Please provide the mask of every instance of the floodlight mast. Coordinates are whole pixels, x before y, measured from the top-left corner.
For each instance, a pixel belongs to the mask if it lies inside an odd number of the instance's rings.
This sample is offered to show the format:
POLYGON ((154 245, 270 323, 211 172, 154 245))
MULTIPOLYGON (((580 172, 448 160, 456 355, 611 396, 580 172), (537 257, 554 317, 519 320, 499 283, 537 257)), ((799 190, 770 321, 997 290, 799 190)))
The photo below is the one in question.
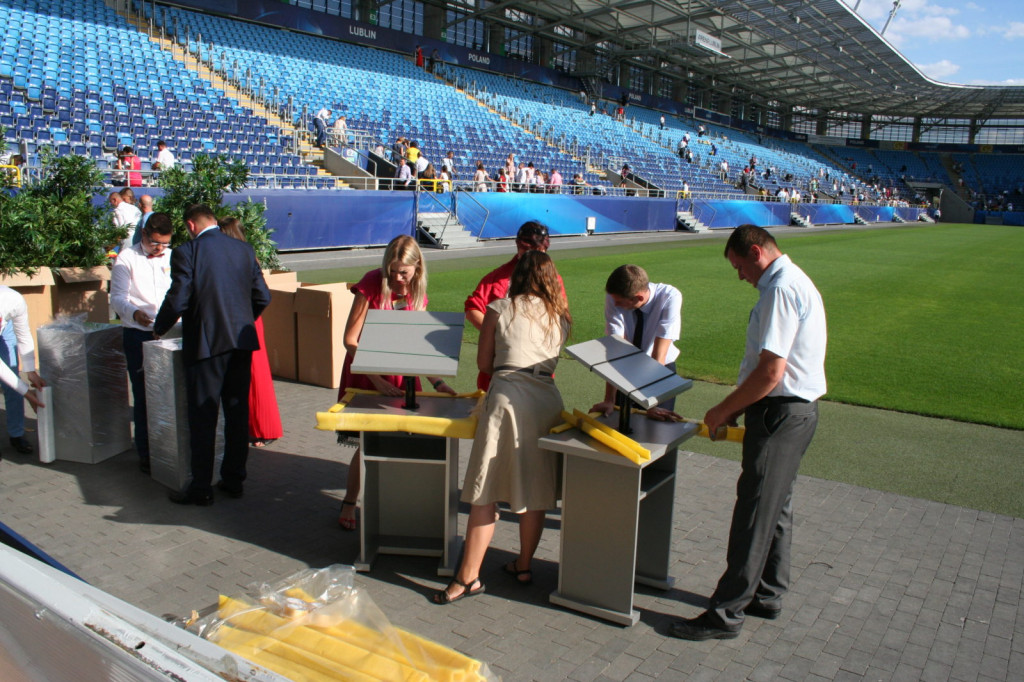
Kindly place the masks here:
POLYGON ((901 4, 901 0, 894 0, 893 7, 888 16, 887 20, 880 33, 880 35, 883 35, 890 24, 901 4))

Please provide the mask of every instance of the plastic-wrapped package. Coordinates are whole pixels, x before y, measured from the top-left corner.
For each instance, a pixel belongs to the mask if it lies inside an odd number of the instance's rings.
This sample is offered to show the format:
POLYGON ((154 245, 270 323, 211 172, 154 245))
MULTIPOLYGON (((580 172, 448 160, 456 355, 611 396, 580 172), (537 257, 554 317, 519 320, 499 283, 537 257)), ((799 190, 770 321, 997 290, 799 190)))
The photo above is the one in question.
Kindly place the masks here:
MULTIPOLYGON (((163 339, 143 343, 143 367, 146 389, 146 407, 150 456, 151 478, 173 490, 183 490, 191 481, 191 466, 190 431, 188 421, 187 396, 181 338, 163 339)), ((218 418, 217 434, 215 447, 214 484, 219 480, 220 465, 223 459, 223 413, 218 418)))
POLYGON ((354 584, 355 569, 351 566, 333 565, 326 568, 304 570, 277 583, 251 586, 248 594, 237 597, 220 597, 217 611, 191 624, 189 629, 239 655, 291 679, 312 680, 399 681, 494 682, 498 680, 485 664, 449 648, 393 626, 368 595, 354 584))
POLYGON ((130 428, 131 416, 129 401, 127 370, 120 325, 87 322, 85 314, 61 317, 37 330, 40 375, 53 388, 54 450, 58 460, 93 463, 102 461, 132 448, 130 428))

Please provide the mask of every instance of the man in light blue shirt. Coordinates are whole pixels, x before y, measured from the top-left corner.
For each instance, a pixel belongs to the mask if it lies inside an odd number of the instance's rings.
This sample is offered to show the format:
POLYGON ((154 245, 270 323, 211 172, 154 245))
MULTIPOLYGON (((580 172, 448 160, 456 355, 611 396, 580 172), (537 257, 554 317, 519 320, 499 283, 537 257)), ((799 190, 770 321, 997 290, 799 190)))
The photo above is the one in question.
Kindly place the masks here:
POLYGON ((817 399, 826 392, 824 365, 827 336, 824 306, 820 295, 809 277, 778 249, 775 239, 765 229, 747 224, 733 230, 724 252, 741 279, 757 287, 760 296, 749 318, 745 352, 736 389, 706 413, 704 420, 710 433, 744 415, 746 431, 743 443, 742 465, 727 550, 727 567, 710 599, 709 609, 696 618, 677 621, 670 628, 670 635, 690 640, 729 639, 737 637, 746 615, 775 620, 781 613, 781 600, 789 585, 792 520, 792 492, 800 462, 813 436, 818 418, 817 399))

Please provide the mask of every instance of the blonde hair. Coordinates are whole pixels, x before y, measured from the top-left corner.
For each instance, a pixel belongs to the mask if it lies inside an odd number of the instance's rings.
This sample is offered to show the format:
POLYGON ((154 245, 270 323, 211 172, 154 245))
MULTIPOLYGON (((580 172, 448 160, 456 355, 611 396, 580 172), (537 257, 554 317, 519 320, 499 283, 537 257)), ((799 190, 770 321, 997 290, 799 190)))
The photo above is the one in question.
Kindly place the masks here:
POLYGON ((391 266, 396 263, 415 267, 415 273, 408 283, 406 299, 406 308, 410 310, 424 310, 426 306, 427 272, 426 265, 419 247, 414 238, 407 235, 400 235, 389 242, 384 253, 381 270, 382 279, 381 292, 381 309, 392 309, 391 296, 392 292, 389 282, 389 271, 391 266))

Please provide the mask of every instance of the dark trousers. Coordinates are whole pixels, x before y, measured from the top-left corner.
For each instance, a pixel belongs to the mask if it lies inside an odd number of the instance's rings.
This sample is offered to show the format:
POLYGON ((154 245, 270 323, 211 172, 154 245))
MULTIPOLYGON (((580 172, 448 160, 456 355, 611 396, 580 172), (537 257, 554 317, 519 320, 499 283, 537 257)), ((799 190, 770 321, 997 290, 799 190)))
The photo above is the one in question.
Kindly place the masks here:
POLYGON ((133 401, 134 439, 137 452, 140 458, 144 460, 149 460, 148 428, 145 383, 143 365, 143 342, 155 340, 152 332, 127 327, 123 327, 123 344, 132 391, 133 401))
POLYGON ((711 597, 709 609, 725 627, 736 628, 742 626, 744 609, 754 598, 770 607, 780 607, 780 600, 789 587, 792 520, 792 491, 800 462, 814 434, 818 419, 817 403, 794 402, 781 404, 768 399, 746 408, 744 424, 747 429, 743 444, 742 469, 737 485, 737 495, 728 542, 726 570, 711 597))
POLYGON ((219 412, 223 407, 224 419, 224 456, 220 471, 222 480, 227 487, 239 487, 246 478, 246 463, 248 451, 249 391, 250 387, 252 350, 234 350, 185 366, 186 375, 191 454, 192 481, 188 489, 191 494, 201 496, 211 494, 215 453, 216 431, 219 412))

